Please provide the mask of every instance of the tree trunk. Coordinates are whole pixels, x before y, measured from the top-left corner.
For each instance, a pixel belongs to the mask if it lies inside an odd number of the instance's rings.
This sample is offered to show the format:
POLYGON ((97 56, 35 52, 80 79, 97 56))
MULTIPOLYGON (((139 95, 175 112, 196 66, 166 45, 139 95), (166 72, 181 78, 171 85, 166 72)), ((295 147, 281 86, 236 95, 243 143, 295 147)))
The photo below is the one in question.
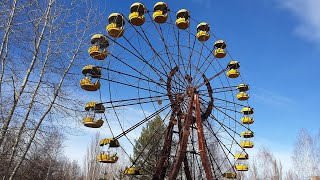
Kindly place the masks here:
POLYGON ((45 31, 48 25, 49 21, 50 14, 52 6, 55 0, 50 0, 50 1, 47 7, 45 15, 45 21, 40 34, 37 42, 36 43, 33 59, 32 60, 22 83, 21 88, 14 101, 9 113, 7 117, 6 117, 1 130, 0 137, 0 148, 1 146, 3 141, 6 133, 8 129, 10 123, 16 107, 22 94, 24 93, 24 90, 26 86, 29 79, 29 77, 34 68, 35 63, 37 59, 40 48, 41 43, 43 39, 45 31))

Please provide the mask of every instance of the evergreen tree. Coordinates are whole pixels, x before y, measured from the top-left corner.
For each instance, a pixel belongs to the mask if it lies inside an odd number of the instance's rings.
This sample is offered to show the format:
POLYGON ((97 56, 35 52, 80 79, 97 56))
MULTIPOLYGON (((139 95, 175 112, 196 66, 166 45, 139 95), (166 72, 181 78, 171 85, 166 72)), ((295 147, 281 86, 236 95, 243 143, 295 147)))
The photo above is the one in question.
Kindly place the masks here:
POLYGON ((141 169, 144 175, 141 179, 152 179, 152 176, 156 166, 157 161, 160 157, 163 143, 163 137, 165 129, 165 127, 160 116, 156 116, 153 120, 149 121, 143 129, 142 129, 140 137, 136 140, 135 141, 134 155, 134 159, 137 159, 136 166, 143 168, 141 169))

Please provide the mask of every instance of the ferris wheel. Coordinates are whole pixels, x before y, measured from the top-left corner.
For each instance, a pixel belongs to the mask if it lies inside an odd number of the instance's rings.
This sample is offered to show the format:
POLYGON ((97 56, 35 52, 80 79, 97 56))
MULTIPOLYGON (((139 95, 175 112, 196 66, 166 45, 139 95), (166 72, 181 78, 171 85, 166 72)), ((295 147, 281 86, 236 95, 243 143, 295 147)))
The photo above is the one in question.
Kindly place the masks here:
POLYGON ((165 2, 157 2, 151 10, 141 3, 131 4, 129 16, 118 13, 110 14, 106 28, 106 35, 96 34, 92 36, 88 52, 93 59, 89 62, 96 65, 87 65, 82 69, 82 73, 85 77, 80 81, 80 85, 83 90, 95 92, 90 95, 98 97, 99 102, 90 102, 85 106, 86 116, 82 121, 85 126, 91 128, 102 128, 110 132, 111 136, 101 140, 100 146, 107 148, 107 152, 103 150, 97 158, 102 163, 116 163, 119 158, 116 153, 117 149, 122 148, 121 139, 134 148, 134 140, 129 136, 146 123, 156 117, 160 117, 166 129, 164 132, 158 132, 152 135, 156 138, 162 137, 163 141, 157 145, 162 147, 161 155, 156 163, 154 172, 144 172, 143 164, 136 164, 140 157, 131 158, 132 166, 125 170, 123 174, 135 176, 146 174, 151 174, 154 179, 176 179, 182 172, 184 179, 195 179, 200 177, 211 180, 225 178, 235 179, 239 177, 239 172, 248 171, 249 167, 246 161, 249 157, 246 150, 254 146, 253 140, 254 134, 250 127, 254 120, 252 116, 254 109, 248 105, 249 87, 240 76, 240 63, 231 56, 226 42, 215 37, 208 23, 195 20, 185 8, 175 12, 171 10, 165 2), (138 121, 134 122, 135 115, 120 115, 127 110, 136 110, 144 117, 138 121), (115 132, 115 128, 122 131, 115 132))

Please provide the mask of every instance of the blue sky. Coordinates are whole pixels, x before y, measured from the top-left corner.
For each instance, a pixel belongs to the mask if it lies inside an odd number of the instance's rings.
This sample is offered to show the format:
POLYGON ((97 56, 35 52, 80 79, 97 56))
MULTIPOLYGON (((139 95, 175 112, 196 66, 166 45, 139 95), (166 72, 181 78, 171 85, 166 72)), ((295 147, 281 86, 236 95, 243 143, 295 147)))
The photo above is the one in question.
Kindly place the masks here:
MULTIPOLYGON (((319 110, 320 95, 316 93, 320 87, 320 82, 317 78, 319 72, 318 67, 320 51, 320 13, 316 7, 320 7, 320 1, 316 0, 247 0, 239 1, 235 0, 227 1, 197 0, 189 1, 168 1, 170 8, 176 10, 184 8, 189 10, 193 18, 199 21, 207 21, 211 26, 211 31, 218 37, 226 40, 234 58, 241 62, 241 71, 244 78, 251 88, 251 94, 250 105, 255 108, 255 123, 252 127, 256 136, 255 141, 258 146, 266 146, 275 153, 277 157, 285 161, 289 160, 296 137, 300 128, 305 128, 314 134, 319 128, 319 118, 316 116, 319 110)), ((101 8, 106 8, 107 14, 114 12, 121 12, 128 13, 131 2, 123 1, 112 1, 108 0, 101 3, 101 8)), ((84 154, 71 155, 75 149, 78 153, 80 148, 85 147, 90 141, 91 137, 87 136, 69 137, 69 139, 84 142, 77 145, 73 143, 67 146, 65 153, 73 159, 78 159, 84 154)), ((151 8, 156 1, 139 1, 151 8)), ((101 29, 105 29, 105 24, 101 24, 101 29)), ((89 135, 93 135, 94 131, 90 131, 89 135)))

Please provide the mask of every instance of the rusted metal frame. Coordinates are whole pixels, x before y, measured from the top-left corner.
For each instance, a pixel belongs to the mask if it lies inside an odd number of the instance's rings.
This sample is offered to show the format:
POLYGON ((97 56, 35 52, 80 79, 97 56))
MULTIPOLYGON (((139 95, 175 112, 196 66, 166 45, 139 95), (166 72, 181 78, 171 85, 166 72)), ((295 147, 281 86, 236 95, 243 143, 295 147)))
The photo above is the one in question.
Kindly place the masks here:
POLYGON ((208 103, 208 106, 204 114, 202 116, 201 114, 201 119, 202 117, 203 121, 207 119, 210 115, 212 111, 213 107, 213 103, 214 99, 212 94, 213 94, 212 88, 210 82, 206 77, 205 75, 202 75, 203 79, 208 91, 208 93, 210 100, 208 103))
MULTIPOLYGON (((178 120, 178 125, 179 139, 183 138, 182 137, 181 128, 182 130, 182 123, 181 119, 185 119, 185 117, 182 111, 181 106, 181 104, 179 110, 177 114, 178 120)), ((187 155, 185 155, 185 157, 183 161, 184 165, 184 170, 186 177, 187 180, 192 180, 192 172, 190 171, 188 162, 187 155)))
POLYGON ((210 162, 209 162, 206 150, 205 141, 204 135, 202 122, 200 109, 199 96, 198 94, 195 94, 194 97, 195 110, 196 118, 196 122, 198 130, 197 129, 198 135, 198 139, 199 151, 203 168, 204 168, 207 180, 213 180, 213 176, 212 175, 210 162))
MULTIPOLYGON (((165 173, 167 168, 169 155, 170 155, 172 139, 173 131, 172 133, 173 127, 174 125, 172 121, 170 121, 165 134, 164 145, 161 154, 160 158, 157 163, 155 173, 152 178, 153 180, 157 180, 164 179, 165 173)), ((170 119, 175 116, 175 113, 173 112, 172 111, 170 119)))
MULTIPOLYGON (((186 176, 187 180, 192 180, 192 174, 189 167, 188 161, 187 154, 186 154, 183 160, 184 168, 184 172, 186 176)), ((181 124, 181 118, 178 123, 180 124, 179 130, 179 134, 180 132, 182 127, 181 124)))
POLYGON ((220 172, 222 175, 222 172, 218 164, 210 151, 208 146, 205 140, 206 149, 207 147, 208 151, 209 157, 210 162, 212 165, 213 173, 216 179, 218 179, 217 176, 216 172, 215 174, 216 170, 214 169, 214 165, 213 164, 216 164, 217 166, 217 168, 220 172))
POLYGON ((171 89, 171 84, 172 78, 178 70, 178 68, 177 66, 171 70, 166 83, 167 89, 167 95, 171 103, 171 107, 172 111, 169 124, 166 130, 164 143, 160 158, 157 163, 155 173, 153 176, 153 180, 157 180, 164 179, 169 159, 169 156, 171 151, 171 147, 173 131, 173 127, 174 125, 172 120, 175 118, 177 111, 178 108, 176 103, 171 93, 172 87, 171 89))
POLYGON ((190 93, 189 91, 190 100, 189 103, 187 116, 186 116, 183 128, 182 129, 182 137, 181 137, 179 149, 178 154, 176 157, 175 163, 174 164, 172 170, 169 175, 169 180, 175 180, 179 172, 179 170, 181 167, 182 162, 185 157, 187 148, 188 138, 190 134, 190 126, 192 122, 192 117, 194 98, 194 89, 192 89, 190 93))

